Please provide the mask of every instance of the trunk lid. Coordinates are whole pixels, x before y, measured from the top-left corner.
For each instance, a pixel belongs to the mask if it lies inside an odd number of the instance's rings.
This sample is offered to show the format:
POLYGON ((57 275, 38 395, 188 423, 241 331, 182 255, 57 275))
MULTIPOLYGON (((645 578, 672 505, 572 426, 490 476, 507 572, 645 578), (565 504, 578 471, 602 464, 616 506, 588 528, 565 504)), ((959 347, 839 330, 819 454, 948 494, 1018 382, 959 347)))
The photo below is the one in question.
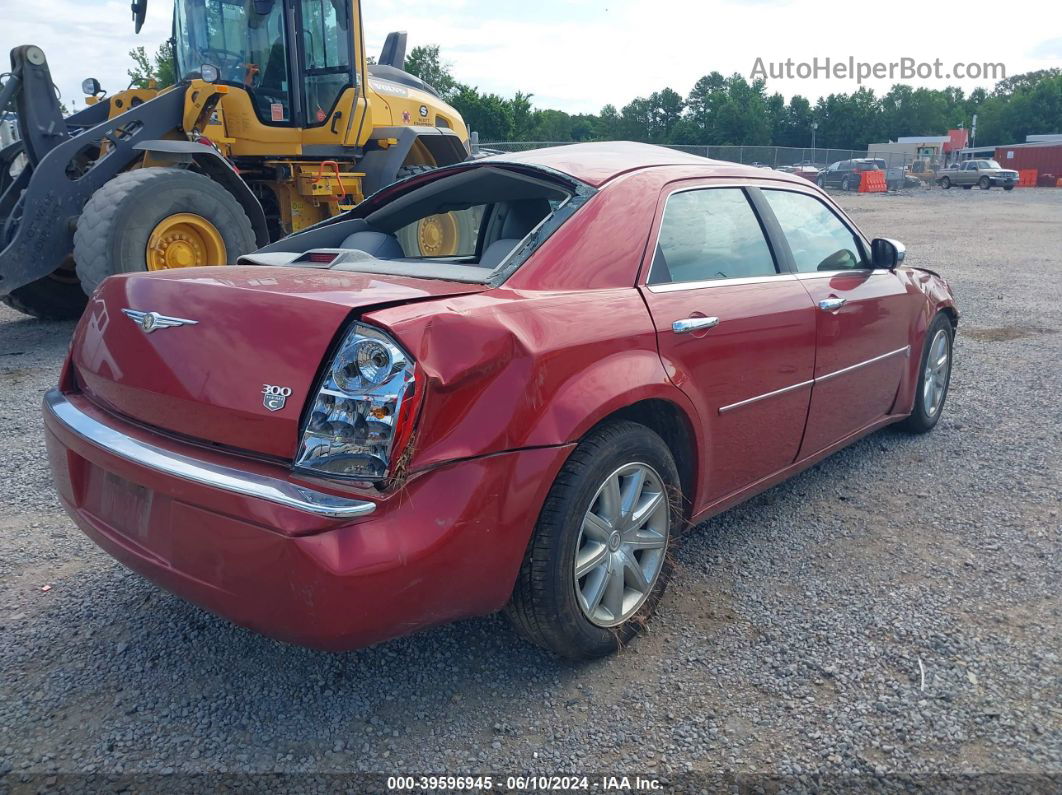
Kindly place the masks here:
POLYGON ((483 291, 483 285, 370 274, 253 266, 191 269, 109 278, 92 298, 72 342, 72 359, 82 391, 96 403, 134 420, 180 436, 290 460, 297 446, 301 413, 312 393, 320 365, 354 311, 483 291), (160 315, 145 322, 122 311, 160 315), (180 325, 169 325, 174 320, 194 321, 180 325))

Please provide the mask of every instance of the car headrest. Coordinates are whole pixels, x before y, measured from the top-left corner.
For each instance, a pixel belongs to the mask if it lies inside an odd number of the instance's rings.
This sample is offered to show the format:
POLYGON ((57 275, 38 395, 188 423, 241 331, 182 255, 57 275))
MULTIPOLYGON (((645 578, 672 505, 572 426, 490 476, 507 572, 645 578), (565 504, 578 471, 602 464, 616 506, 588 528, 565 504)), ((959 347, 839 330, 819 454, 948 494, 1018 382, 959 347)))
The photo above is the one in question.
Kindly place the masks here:
POLYGON ((359 231, 347 237, 339 247, 346 249, 362 251, 369 254, 378 259, 402 259, 405 255, 401 245, 393 235, 375 231, 359 231))
POLYGON ((545 199, 525 199, 508 202, 505 208, 506 215, 501 228, 501 238, 521 240, 525 237, 544 219, 552 212, 549 202, 545 199))

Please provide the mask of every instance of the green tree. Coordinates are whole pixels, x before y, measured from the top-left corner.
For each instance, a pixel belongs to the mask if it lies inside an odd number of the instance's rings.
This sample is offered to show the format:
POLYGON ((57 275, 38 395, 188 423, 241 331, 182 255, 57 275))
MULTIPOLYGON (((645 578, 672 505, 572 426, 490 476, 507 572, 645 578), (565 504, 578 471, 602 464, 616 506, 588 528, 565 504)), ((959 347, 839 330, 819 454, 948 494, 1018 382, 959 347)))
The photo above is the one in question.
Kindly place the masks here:
POLYGON ((431 44, 414 47, 407 57, 405 65, 405 71, 418 77, 436 90, 445 98, 450 98, 458 89, 458 85, 452 74, 452 64, 442 61, 439 45, 431 44))
POLYGON ((495 94, 480 94, 477 88, 461 84, 457 84, 450 99, 451 104, 462 116, 469 129, 478 132, 482 141, 513 141, 515 130, 511 102, 495 94))
POLYGON ((144 46, 139 46, 128 52, 133 62, 133 67, 126 71, 130 79, 130 86, 136 88, 147 88, 153 80, 159 89, 174 85, 177 81, 176 64, 172 43, 166 40, 156 51, 153 56, 148 56, 144 46))

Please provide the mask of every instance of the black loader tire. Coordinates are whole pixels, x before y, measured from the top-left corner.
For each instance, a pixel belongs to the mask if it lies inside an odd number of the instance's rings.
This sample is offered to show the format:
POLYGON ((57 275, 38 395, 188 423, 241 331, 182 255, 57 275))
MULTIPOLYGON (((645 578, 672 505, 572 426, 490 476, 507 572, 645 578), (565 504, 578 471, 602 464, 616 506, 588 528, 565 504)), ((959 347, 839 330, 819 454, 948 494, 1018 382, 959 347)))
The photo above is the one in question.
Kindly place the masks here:
POLYGON ((51 274, 16 289, 0 299, 0 303, 25 314, 44 321, 61 321, 74 320, 80 317, 87 303, 87 297, 77 280, 59 279, 51 274))
POLYGON ((220 185, 202 174, 178 168, 141 168, 120 174, 100 188, 90 199, 78 221, 74 239, 74 255, 78 274, 85 292, 90 295, 106 277, 114 274, 146 271, 147 244, 153 230, 165 218, 180 213, 198 214, 212 223, 223 239, 228 261, 216 265, 234 265, 239 256, 252 252, 258 247, 251 222, 237 199, 220 185))
POLYGON ((599 427, 580 442, 558 475, 546 499, 527 550, 506 615, 519 633, 532 642, 570 660, 588 660, 612 654, 624 646, 642 630, 665 590, 673 568, 668 547, 673 547, 682 524, 679 475, 671 452, 660 436, 645 426, 631 421, 619 421, 599 427), (656 470, 670 498, 670 533, 661 568, 643 605, 619 626, 603 627, 590 622, 577 602, 574 562, 583 520, 601 483, 617 468, 629 462, 642 462, 656 470))

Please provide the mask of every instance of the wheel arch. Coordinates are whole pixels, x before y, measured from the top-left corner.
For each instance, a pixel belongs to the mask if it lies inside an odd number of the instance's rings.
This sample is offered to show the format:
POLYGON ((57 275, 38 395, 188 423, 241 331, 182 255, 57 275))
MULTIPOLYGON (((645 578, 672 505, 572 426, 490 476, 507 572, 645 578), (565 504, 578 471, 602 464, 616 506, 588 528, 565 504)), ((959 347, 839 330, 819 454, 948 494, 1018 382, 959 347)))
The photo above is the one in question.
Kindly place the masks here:
POLYGON ((212 147, 190 141, 160 140, 149 140, 138 143, 133 149, 144 152, 146 164, 188 168, 203 174, 219 184, 237 200, 251 221, 258 246, 266 246, 270 241, 267 221, 262 205, 251 189, 236 170, 212 147))
POLYGON ((401 168, 409 162, 416 164, 428 164, 418 162, 428 159, 425 154, 429 155, 436 167, 451 165, 467 159, 469 155, 467 145, 454 131, 440 128, 387 127, 374 129, 373 138, 377 143, 376 148, 368 149, 358 166, 365 174, 363 181, 367 197, 394 182, 401 168), (383 141, 391 141, 386 147, 379 144, 383 141))
POLYGON ((684 408, 669 398, 661 397, 651 397, 642 399, 615 410, 600 420, 588 430, 584 436, 607 424, 625 420, 643 425, 659 435, 671 451, 678 469, 685 503, 683 507, 686 520, 692 515, 692 507, 696 502, 696 495, 700 474, 699 435, 690 416, 684 408))

